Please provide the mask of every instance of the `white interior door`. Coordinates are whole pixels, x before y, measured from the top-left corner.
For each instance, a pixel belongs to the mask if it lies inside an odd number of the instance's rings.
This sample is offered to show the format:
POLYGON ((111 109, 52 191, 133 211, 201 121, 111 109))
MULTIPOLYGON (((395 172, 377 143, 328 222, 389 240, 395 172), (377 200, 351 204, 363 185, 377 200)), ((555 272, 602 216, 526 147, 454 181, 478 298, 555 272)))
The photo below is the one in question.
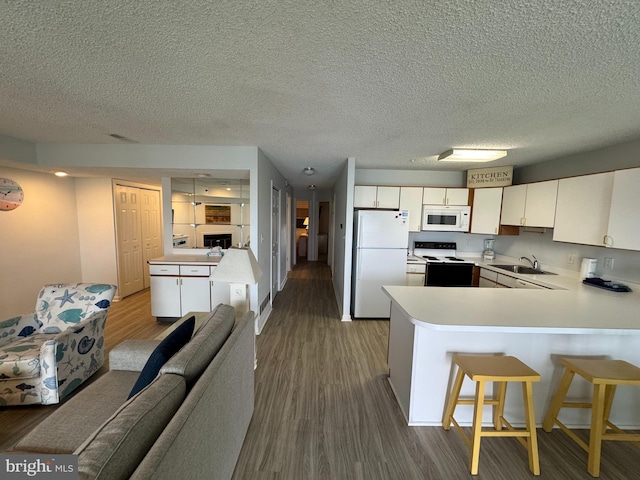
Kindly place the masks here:
POLYGON ((143 256, 140 214, 140 200, 139 189, 120 185, 116 185, 116 207, 119 277, 119 295, 123 297, 144 289, 143 268, 143 256))
POLYGON ((163 255, 162 223, 161 220, 161 199, 160 192, 156 190, 152 190, 140 189, 141 201, 141 226, 143 249, 142 267, 144 272, 143 277, 144 288, 148 288, 150 284, 149 270, 147 261, 154 258, 157 258, 163 255))

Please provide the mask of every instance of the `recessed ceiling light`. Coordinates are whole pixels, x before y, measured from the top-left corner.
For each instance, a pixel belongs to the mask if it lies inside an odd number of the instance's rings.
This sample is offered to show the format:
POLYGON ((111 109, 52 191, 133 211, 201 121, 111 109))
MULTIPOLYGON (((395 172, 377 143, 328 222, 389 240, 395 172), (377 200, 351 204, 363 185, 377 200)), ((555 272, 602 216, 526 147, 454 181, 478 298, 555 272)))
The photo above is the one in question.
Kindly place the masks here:
POLYGON ((313 190, 317 189, 316 188, 316 185, 312 184, 310 184, 309 186, 308 184, 308 189, 313 190))
POLYGON ((56 176, 60 177, 64 177, 68 176, 68 173, 63 171, 57 171, 53 174, 56 176))
POLYGON ((303 169, 303 173, 306 175, 310 176, 314 174, 315 173, 315 169, 312 167, 306 167, 303 169))
POLYGON ((476 162, 488 162, 507 156, 507 150, 496 150, 474 149, 451 149, 445 152, 444 152, 438 156, 438 161, 476 162))
POLYGON ((211 175, 207 173, 201 173, 197 174, 197 177, 200 178, 207 178, 211 177, 211 175))

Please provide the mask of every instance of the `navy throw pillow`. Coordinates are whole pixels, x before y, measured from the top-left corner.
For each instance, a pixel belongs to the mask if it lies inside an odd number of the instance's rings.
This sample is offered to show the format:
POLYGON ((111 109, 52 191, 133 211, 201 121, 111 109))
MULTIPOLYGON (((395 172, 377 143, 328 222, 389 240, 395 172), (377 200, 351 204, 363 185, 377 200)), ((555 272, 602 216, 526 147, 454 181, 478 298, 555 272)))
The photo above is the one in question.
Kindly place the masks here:
POLYGON ((154 350, 147 361, 129 395, 128 399, 132 397, 147 386, 155 379, 163 365, 191 339, 195 325, 195 316, 191 316, 166 337, 161 342, 154 350))

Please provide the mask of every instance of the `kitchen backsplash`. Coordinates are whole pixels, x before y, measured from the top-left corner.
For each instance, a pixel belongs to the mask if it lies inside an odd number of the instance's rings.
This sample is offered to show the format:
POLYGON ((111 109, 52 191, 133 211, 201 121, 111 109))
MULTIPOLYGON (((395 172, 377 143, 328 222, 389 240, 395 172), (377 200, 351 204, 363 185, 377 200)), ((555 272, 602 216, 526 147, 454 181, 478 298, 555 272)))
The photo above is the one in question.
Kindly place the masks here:
POLYGON ((428 232, 410 233, 409 240, 409 248, 411 252, 414 241, 456 241, 458 253, 462 255, 466 252, 480 253, 484 249, 483 239, 488 238, 496 238, 495 250, 498 255, 504 255, 517 258, 523 256, 535 255, 542 265, 550 265, 570 270, 580 271, 581 262, 583 257, 598 259, 597 275, 610 279, 640 283, 640 252, 602 247, 556 242, 552 240, 553 231, 548 228, 545 233, 537 233, 523 231, 517 236, 496 236, 469 234, 450 232, 428 232), (613 259, 613 269, 604 269, 605 257, 613 259), (573 255, 573 263, 569 262, 569 257, 573 255))

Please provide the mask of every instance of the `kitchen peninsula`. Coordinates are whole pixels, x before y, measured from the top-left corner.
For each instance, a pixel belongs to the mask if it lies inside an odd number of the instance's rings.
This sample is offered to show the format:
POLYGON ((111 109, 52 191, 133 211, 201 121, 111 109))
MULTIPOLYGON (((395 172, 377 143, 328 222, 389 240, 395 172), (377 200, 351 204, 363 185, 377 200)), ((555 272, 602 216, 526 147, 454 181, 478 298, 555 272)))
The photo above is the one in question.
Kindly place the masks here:
MULTIPOLYGON (((382 287, 391 300, 391 311, 388 358, 390 383, 409 426, 440 426, 446 400, 455 374, 451 359, 454 353, 514 355, 541 374, 541 382, 534 385, 534 401, 536 421, 540 425, 562 373, 559 357, 568 356, 602 356, 624 360, 640 366, 640 286, 632 284, 633 292, 615 293, 584 285, 576 278, 568 279, 558 276, 556 281, 564 290, 390 286, 382 287)), ((624 428, 640 429, 640 389, 622 386, 617 389, 611 420, 624 428)), ((507 394, 506 415, 518 425, 524 424, 521 389, 510 387, 507 394)), ((589 410, 569 409, 562 412, 567 425, 587 427, 590 423, 589 410)), ((569 395, 573 397, 590 397, 590 387, 585 381, 574 381, 569 395)), ((461 406, 455 414, 462 425, 471 425, 472 407, 461 406)), ((461 396, 473 396, 472 382, 465 380, 461 396)), ((491 412, 487 408, 483 421, 489 423, 491 412)))
POLYGON ((150 277, 152 315, 160 320, 173 321, 192 311, 210 311, 220 303, 229 303, 229 289, 228 284, 218 282, 214 283, 209 278, 220 261, 222 257, 210 255, 203 253, 193 254, 172 254, 157 258, 148 261, 150 277))

